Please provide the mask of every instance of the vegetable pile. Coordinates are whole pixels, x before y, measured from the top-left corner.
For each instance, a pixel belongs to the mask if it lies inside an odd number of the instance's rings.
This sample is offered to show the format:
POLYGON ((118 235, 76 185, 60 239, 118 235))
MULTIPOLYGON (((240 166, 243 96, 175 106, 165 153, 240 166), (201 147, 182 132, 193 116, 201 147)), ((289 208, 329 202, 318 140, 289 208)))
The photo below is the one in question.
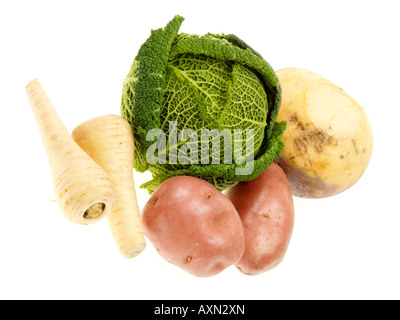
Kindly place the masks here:
POLYGON ((368 166, 372 151, 372 131, 365 111, 353 98, 337 86, 316 73, 300 68, 287 68, 275 72, 256 50, 234 35, 207 34, 202 36, 178 32, 184 18, 176 15, 164 28, 154 30, 140 49, 122 86, 121 116, 112 114, 91 119, 79 125, 69 134, 38 80, 34 79, 25 87, 51 167, 55 195, 60 211, 73 223, 87 225, 107 217, 110 231, 121 255, 126 258, 134 258, 146 248, 146 237, 164 259, 196 277, 212 277, 232 265, 245 275, 259 275, 282 263, 290 243, 294 226, 294 197, 321 198, 335 195, 348 189, 358 181, 368 166), (151 195, 140 213, 134 182, 134 170, 141 172, 150 171, 153 179, 142 185, 151 195))

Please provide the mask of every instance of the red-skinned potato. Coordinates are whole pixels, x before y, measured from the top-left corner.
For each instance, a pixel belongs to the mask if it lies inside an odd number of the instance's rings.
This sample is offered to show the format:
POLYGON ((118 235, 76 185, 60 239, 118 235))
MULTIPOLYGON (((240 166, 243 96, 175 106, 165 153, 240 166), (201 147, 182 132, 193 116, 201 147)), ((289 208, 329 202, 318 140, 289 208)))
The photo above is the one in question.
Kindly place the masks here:
POLYGON ((226 194, 232 202, 239 213, 243 226, 245 234, 245 251, 240 261, 235 266, 243 273, 249 275, 256 275, 267 271, 278 265, 284 257, 290 241, 294 224, 294 206, 292 194, 286 177, 282 169, 273 162, 267 169, 267 170, 255 179, 247 182, 243 182, 229 189, 226 194))
POLYGON ((244 232, 242 224, 236 209, 228 198, 211 184, 199 178, 184 176, 177 176, 164 181, 155 191, 143 208, 142 217, 145 234, 161 256, 169 262, 198 277, 209 277, 217 274, 226 268, 238 262, 244 253, 244 232))

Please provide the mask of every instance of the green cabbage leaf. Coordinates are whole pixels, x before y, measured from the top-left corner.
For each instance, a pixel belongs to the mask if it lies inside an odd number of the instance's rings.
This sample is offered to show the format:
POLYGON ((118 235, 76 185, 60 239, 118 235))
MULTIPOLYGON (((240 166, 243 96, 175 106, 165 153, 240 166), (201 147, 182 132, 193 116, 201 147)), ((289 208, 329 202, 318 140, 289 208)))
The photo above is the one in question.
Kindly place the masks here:
POLYGON ((150 171, 153 179, 141 186, 151 193, 166 179, 179 175, 187 175, 201 178, 216 186, 220 191, 235 185, 240 181, 248 181, 257 177, 279 156, 283 149, 282 135, 286 127, 286 122, 277 123, 276 119, 281 101, 281 90, 279 82, 274 71, 261 55, 236 36, 231 34, 208 34, 201 36, 178 32, 184 19, 176 15, 166 27, 152 31, 150 36, 140 48, 124 81, 121 103, 121 114, 133 127, 135 147, 134 156, 134 169, 140 172, 150 171), (158 140, 158 148, 156 153, 158 161, 149 161, 148 148, 155 148, 158 140), (149 139, 149 133, 156 130, 165 134, 164 141, 159 135, 154 139, 149 139), (211 135, 211 139, 204 139, 204 132, 212 132, 225 133, 218 135, 211 135), (252 169, 238 175, 238 169, 248 167, 252 169), (176 161, 180 159, 189 159, 189 161, 176 161))

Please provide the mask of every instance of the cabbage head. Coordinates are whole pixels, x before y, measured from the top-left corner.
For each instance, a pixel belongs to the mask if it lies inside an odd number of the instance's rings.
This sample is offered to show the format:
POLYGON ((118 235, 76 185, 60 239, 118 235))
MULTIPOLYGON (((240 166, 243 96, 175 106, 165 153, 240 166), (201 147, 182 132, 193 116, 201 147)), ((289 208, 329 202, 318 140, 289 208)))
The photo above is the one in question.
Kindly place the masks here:
POLYGON ((176 15, 166 27, 152 31, 150 36, 140 49, 123 84, 123 92, 121 102, 121 115, 132 125, 135 145, 134 158, 134 169, 140 172, 150 171, 153 179, 141 186, 151 193, 166 179, 179 175, 195 176, 206 180, 222 191, 242 181, 252 180, 264 171, 280 154, 283 148, 282 135, 287 123, 277 123, 276 119, 281 101, 281 90, 279 82, 271 66, 263 59, 261 55, 236 36, 231 34, 208 34, 201 36, 183 33, 178 33, 184 18, 176 15), (251 170, 237 170, 251 167, 251 170), (149 150, 154 157, 149 158, 149 150))

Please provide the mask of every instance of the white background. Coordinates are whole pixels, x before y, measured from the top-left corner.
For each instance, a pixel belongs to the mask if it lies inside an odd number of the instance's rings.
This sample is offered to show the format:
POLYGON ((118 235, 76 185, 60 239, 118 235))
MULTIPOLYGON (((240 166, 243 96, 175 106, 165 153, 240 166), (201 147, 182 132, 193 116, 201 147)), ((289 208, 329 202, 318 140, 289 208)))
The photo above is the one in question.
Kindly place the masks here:
MULTIPOLYGON (((0 295, 3 299, 400 299, 400 216, 398 188, 399 172, 399 82, 400 66, 398 2, 385 0, 377 1, 232 1, 79 1, 0 1, 0 128, 1 132, 0 295), (342 194, 321 200, 295 199, 296 222, 290 246, 282 263, 273 270, 258 276, 244 276, 234 266, 211 278, 197 278, 164 261, 149 242, 145 251, 135 259, 127 260, 121 257, 111 237, 106 220, 90 226, 77 226, 66 220, 54 201, 50 170, 33 116, 25 94, 25 85, 35 76, 40 80, 69 131, 82 122, 96 116, 112 113, 119 114, 122 80, 126 75, 139 47, 148 37, 151 29, 163 27, 176 13, 186 17, 180 31, 191 33, 235 33, 263 55, 273 68, 302 67, 321 74, 341 87, 356 99, 366 110, 374 132, 374 151, 369 167, 357 184, 342 194)), ((149 196, 145 190, 137 188, 141 209, 149 196)), ((146 182, 150 175, 135 173, 136 185, 146 182)))

